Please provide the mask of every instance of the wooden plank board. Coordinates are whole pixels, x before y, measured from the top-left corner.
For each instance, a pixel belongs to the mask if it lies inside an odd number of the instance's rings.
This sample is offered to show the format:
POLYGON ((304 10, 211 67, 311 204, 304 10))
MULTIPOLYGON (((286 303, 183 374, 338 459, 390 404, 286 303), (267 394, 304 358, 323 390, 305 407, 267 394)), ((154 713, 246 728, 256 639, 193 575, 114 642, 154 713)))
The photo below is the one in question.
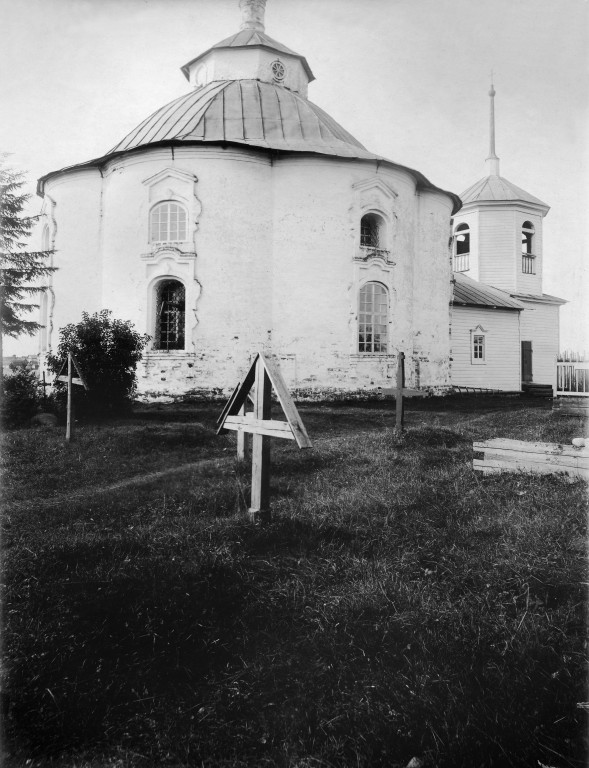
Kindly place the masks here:
MULTIPOLYGON (((77 378, 73 377, 71 381, 73 382, 71 383, 77 385, 81 386, 85 386, 83 381, 79 378, 77 378)), ((54 380, 66 383, 68 383, 68 377, 66 376, 59 376, 54 380)))
POLYGON ((233 404, 238 394, 241 387, 241 382, 239 382, 234 389, 232 394, 225 405, 221 413, 216 422, 217 425, 221 424, 221 426, 217 428, 216 432, 218 433, 223 428, 222 423, 225 417, 229 411, 233 404))
POLYGON ((255 382, 255 378, 257 354, 249 370, 241 383, 236 388, 231 398, 231 402, 226 409, 226 413, 233 415, 237 415, 242 405, 246 403, 251 390, 255 382))
POLYGON ((589 469, 582 468, 562 467, 536 462, 491 460, 485 459, 473 459, 473 469, 481 471, 485 474, 494 474, 502 472, 522 472, 538 474, 563 474, 572 477, 576 477, 589 479, 589 469))
POLYGON ((507 451, 531 453, 576 456, 589 456, 589 448, 576 448, 572 445, 538 442, 530 442, 500 438, 496 438, 485 441, 477 441, 473 442, 473 450, 480 451, 501 449, 507 451))
MULTIPOLYGON (((402 393, 402 397, 425 397, 426 393, 420 390, 407 388, 403 388, 402 393)), ((382 388, 381 391, 383 395, 390 396, 396 396, 398 391, 396 388, 382 388)))
POLYGON ((589 456, 557 456, 548 454, 544 455, 535 453, 515 452, 507 452, 494 449, 484 451, 484 457, 485 461, 496 460, 508 463, 521 463, 519 462, 544 464, 556 467, 584 468, 589 470, 589 456))
POLYGON ((553 411, 555 411, 559 414, 566 415, 589 415, 589 402, 582 404, 571 402, 553 403, 553 411))
POLYGON ((312 447, 311 442, 289 392, 283 380, 280 372, 274 361, 259 353, 259 355, 263 362, 277 397, 291 428, 299 448, 307 448, 312 447))
POLYGON ((76 360, 76 359, 72 353, 70 353, 73 365, 78 375, 79 380, 86 390, 90 389, 89 388, 80 368, 76 360))
POLYGON ((238 415, 236 416, 227 416, 223 425, 223 428, 231 430, 262 434, 274 437, 289 439, 294 440, 295 438, 290 426, 287 422, 282 422, 270 419, 257 419, 238 415))

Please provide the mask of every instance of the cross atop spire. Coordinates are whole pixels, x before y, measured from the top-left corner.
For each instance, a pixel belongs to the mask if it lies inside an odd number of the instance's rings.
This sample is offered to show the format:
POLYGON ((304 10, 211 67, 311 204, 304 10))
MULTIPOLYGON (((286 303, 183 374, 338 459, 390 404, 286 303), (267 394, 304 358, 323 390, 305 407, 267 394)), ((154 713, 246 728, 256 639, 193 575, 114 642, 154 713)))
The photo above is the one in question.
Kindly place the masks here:
POLYGON ((251 29, 263 32, 265 28, 264 23, 264 17, 266 0, 239 0, 239 4, 242 14, 242 22, 240 28, 242 30, 247 29, 251 29))
POLYGON ((490 102, 490 146, 489 155, 486 160, 489 176, 495 175, 499 177, 499 159, 495 152, 495 126, 494 103, 494 99, 496 92, 493 83, 493 72, 491 72, 491 84, 489 92, 490 102))

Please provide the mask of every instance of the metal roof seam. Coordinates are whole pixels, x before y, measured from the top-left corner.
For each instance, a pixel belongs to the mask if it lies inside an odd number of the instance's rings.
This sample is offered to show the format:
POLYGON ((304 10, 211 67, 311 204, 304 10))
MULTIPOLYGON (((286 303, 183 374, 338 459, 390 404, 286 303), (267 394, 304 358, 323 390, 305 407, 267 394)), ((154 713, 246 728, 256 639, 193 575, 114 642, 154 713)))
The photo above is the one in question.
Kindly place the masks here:
POLYGON ((279 97, 279 93, 278 89, 274 89, 273 93, 275 97, 277 106, 277 111, 279 116, 279 120, 280 130, 282 135, 282 139, 286 142, 286 137, 284 127, 284 121, 281 106, 281 102, 279 97))
POLYGON ((184 111, 170 114, 167 118, 154 125, 151 140, 155 141, 169 136, 174 139, 182 129, 180 126, 186 127, 186 115, 189 114, 192 108, 197 107, 200 100, 200 93, 192 94, 193 98, 186 101, 184 111))
MULTIPOLYGON (((157 120, 156 118, 157 112, 152 117, 152 121, 149 127, 150 131, 147 130, 148 126, 146 126, 146 130, 144 136, 135 138, 136 145, 142 144, 146 138, 149 142, 158 140, 158 136, 168 121, 172 119, 177 111, 186 105, 186 110, 190 109, 191 103, 195 96, 195 92, 191 92, 184 97, 181 97, 169 105, 162 113, 157 120)), ((200 98, 200 94, 196 99, 200 98)))
MULTIPOLYGON (((122 148, 126 148, 131 142, 135 141, 142 130, 155 116, 164 110, 176 105, 178 99, 176 99, 152 113, 134 129, 131 133, 126 136, 112 149, 107 154, 118 151, 122 148)), ((192 94, 187 94, 184 98, 188 98, 192 94)))
POLYGON ((260 108, 261 122, 261 127, 262 139, 266 142, 266 135, 264 115, 263 108, 263 104, 261 84, 259 81, 256 81, 256 89, 257 95, 259 102, 260 108))

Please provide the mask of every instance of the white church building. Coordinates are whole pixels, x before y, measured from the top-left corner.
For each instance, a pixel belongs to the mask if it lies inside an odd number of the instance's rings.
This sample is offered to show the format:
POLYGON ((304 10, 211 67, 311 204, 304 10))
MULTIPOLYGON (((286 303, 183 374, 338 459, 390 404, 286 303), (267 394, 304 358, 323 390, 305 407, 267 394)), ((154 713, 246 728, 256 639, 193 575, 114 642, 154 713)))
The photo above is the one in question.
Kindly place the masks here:
POLYGON ((549 208, 500 177, 497 159, 490 175, 460 197, 435 186, 419 172, 373 154, 306 97, 313 75, 306 59, 265 34, 263 0, 240 0, 242 29, 182 66, 190 91, 157 111, 103 156, 41 177, 43 248, 54 249, 55 272, 41 302, 41 356, 57 347, 59 329, 86 313, 106 309, 152 338, 138 369, 139 393, 146 397, 231 392, 257 350, 275 355, 290 389, 319 396, 391 387, 400 351, 406 355, 406 385, 444 393, 452 384, 520 390, 523 344, 533 344, 533 381, 552 383, 558 338, 558 299, 542 296, 542 219, 549 208), (529 237, 530 250, 521 255, 521 236, 529 237))

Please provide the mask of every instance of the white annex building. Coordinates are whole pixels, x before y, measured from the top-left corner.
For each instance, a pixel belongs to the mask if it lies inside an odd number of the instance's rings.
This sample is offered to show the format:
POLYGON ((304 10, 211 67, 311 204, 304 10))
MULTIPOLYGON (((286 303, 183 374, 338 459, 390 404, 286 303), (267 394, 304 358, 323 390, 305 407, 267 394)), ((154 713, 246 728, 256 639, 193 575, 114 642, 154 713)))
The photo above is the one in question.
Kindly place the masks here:
POLYGON ((276 355, 287 384, 298 393, 312 392, 320 396, 392 386, 399 352, 405 352, 407 385, 443 393, 453 384, 519 391, 522 361, 530 344, 533 382, 553 383, 558 339, 558 299, 541 295, 542 221, 548 207, 500 177, 497 157, 490 158, 490 175, 467 191, 462 199, 433 185, 419 172, 372 154, 306 96, 313 74, 305 58, 265 35, 264 0, 240 0, 242 29, 181 67, 191 91, 155 112, 103 157, 49 174, 39 180, 38 193, 43 199, 43 248, 55 249, 53 283, 42 298, 40 354, 56 348, 59 328, 104 308, 152 338, 138 371, 139 392, 146 396, 227 392, 233 388, 257 350, 276 355))

